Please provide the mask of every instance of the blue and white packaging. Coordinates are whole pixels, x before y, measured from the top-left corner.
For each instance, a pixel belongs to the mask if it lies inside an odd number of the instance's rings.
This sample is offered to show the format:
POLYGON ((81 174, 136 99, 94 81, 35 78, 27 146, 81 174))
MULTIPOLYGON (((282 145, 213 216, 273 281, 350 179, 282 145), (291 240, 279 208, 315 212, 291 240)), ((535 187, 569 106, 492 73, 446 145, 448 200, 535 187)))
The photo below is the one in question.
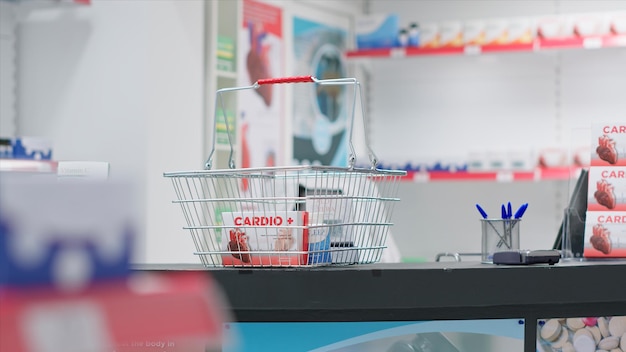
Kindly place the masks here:
POLYGON ((331 262, 331 256, 330 252, 331 244, 330 232, 328 227, 323 225, 317 224, 317 219, 313 220, 314 216, 312 216, 312 221, 308 229, 308 264, 322 264, 331 262))
POLYGON ((399 18, 397 14, 374 14, 372 15, 362 16, 357 18, 355 22, 355 34, 358 49, 365 49, 388 48, 393 47, 397 44, 397 40, 400 29, 399 22, 399 18))
POLYGON ((36 137, 19 137, 11 139, 11 148, 12 158, 17 159, 47 160, 52 160, 52 145, 50 141, 44 138, 36 137))
POLYGON ((416 23, 412 23, 409 25, 408 34, 408 45, 411 46, 415 47, 419 47, 420 43, 419 41, 420 33, 419 25, 416 23))
POLYGON ((308 249, 309 253, 308 260, 308 264, 321 264, 328 263, 354 264, 359 262, 358 251, 352 241, 346 241, 346 234, 344 234, 348 225, 338 220, 335 221, 324 219, 328 216, 320 213, 315 213, 310 216, 311 222, 308 229, 308 249))
POLYGON ((130 263, 136 227, 130 185, 114 182, 59 182, 56 177, 28 178, 7 174, 0 177, 0 287, 20 288, 50 286, 63 290, 75 291, 99 281, 126 278, 130 273, 130 263))

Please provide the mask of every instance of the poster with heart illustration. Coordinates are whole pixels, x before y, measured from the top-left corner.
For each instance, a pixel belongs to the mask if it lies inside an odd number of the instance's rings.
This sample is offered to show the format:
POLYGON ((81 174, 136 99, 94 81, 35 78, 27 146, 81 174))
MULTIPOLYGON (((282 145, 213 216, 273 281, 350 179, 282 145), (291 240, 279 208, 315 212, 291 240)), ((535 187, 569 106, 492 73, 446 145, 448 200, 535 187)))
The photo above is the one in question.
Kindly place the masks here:
MULTIPOLYGON (((278 84, 267 84, 254 89, 244 90, 225 94, 231 96, 236 95, 238 133, 240 137, 240 167, 246 168, 284 165, 285 158, 284 151, 284 145, 287 137, 284 109, 284 85, 278 84)), ((285 71, 283 33, 283 10, 279 7, 251 0, 244 0, 242 21, 240 25, 237 55, 238 78, 237 87, 247 87, 262 79, 284 77, 285 71)), ((244 191, 247 186, 243 183, 244 191)))

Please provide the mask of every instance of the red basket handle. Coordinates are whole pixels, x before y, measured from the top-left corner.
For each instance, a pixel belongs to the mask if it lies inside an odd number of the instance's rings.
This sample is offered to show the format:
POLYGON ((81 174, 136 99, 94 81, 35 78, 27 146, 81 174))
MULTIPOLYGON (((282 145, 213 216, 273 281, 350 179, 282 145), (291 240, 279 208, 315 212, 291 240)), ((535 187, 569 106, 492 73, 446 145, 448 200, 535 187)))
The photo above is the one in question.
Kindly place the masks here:
POLYGON ((257 80, 256 84, 261 85, 275 84, 286 83, 310 83, 315 82, 314 76, 294 76, 292 77, 273 78, 261 79, 257 80))

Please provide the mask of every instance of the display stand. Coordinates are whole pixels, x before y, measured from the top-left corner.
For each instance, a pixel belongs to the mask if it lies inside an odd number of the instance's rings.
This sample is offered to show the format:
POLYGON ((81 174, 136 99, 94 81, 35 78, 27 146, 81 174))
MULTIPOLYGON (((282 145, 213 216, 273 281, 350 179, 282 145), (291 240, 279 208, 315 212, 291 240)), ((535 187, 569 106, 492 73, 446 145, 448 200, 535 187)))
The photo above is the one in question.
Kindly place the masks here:
MULTIPOLYGON (((290 269, 255 270, 215 269, 205 271, 222 286, 237 322, 303 322, 356 322, 515 319, 524 320, 524 351, 536 351, 537 321, 553 317, 626 316, 626 297, 622 279, 626 274, 626 261, 562 262, 553 266, 502 266, 463 262, 448 262, 409 264, 382 264, 313 268, 304 270, 290 269)), ((143 265, 135 268, 142 271, 207 270, 199 265, 143 265)))

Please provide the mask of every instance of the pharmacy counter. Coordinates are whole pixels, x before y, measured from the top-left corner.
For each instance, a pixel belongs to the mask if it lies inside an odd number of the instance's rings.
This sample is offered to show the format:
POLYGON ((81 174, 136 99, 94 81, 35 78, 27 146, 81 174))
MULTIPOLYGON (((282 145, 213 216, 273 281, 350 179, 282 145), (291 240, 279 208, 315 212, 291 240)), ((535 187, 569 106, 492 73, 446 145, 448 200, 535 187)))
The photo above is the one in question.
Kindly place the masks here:
POLYGON ((550 318, 617 316, 626 316, 626 261, 605 261, 581 262, 560 262, 555 265, 501 266, 468 262, 445 262, 410 264, 379 264, 356 266, 246 270, 220 268, 208 270, 199 265, 139 265, 136 269, 147 271, 192 270, 206 270, 222 287, 238 322, 347 322, 472 320, 495 319, 515 319, 523 324, 524 351, 535 351, 538 323, 550 318))

